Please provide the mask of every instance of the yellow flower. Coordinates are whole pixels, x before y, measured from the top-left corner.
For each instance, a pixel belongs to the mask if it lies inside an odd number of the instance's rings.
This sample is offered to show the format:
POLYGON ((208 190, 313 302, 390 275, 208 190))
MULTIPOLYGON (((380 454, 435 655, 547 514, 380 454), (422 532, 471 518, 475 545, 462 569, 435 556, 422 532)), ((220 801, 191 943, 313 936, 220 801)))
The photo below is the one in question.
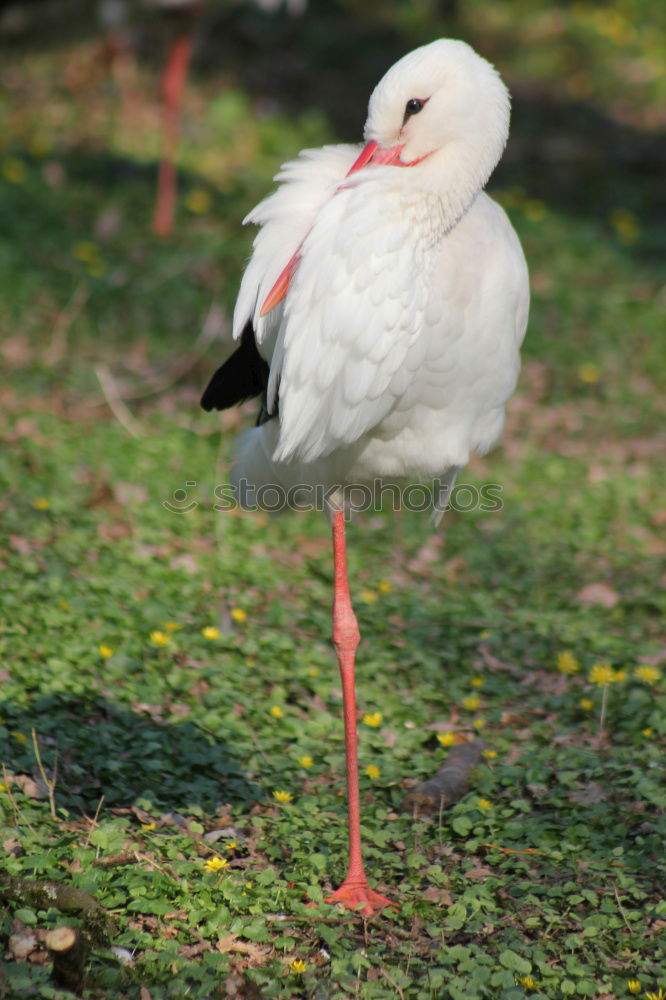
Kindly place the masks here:
POLYGON ((634 676, 650 685, 654 685, 660 679, 661 674, 658 668, 648 665, 638 667, 634 671, 634 676))
POLYGON ((11 183, 19 184, 24 182, 27 174, 26 167, 22 160, 15 157, 7 157, 3 162, 2 167, 3 173, 6 179, 11 183))
POLYGON ((220 630, 214 626, 207 626, 202 629, 202 635, 208 640, 214 640, 220 638, 221 634, 220 630))
POLYGON ((491 631, 486 629, 481 632, 478 638, 482 641, 489 639, 491 635, 491 631))
POLYGON ((233 620, 238 624, 242 624, 246 621, 247 617, 247 613, 243 609, 239 608, 233 608, 230 613, 233 620))
POLYGON ((96 258, 88 263, 87 268, 89 275, 96 278, 103 277, 107 270, 107 265, 103 260, 96 258))
POLYGON ((307 966, 303 960, 299 959, 295 959, 295 960, 291 962, 290 967, 291 972, 297 975, 302 975, 306 972, 307 966))
POLYGON ((31 137, 29 144, 29 149, 32 154, 37 157, 41 157, 46 155, 50 151, 51 147, 50 143, 43 136, 35 135, 31 137))
POLYGON ((520 976, 516 977, 518 984, 529 990, 534 990, 538 989, 537 983, 535 981, 531 976, 520 976))
POLYGON ((480 798, 477 802, 477 807, 482 810, 486 811, 493 808, 492 803, 488 799, 484 798, 480 798))
POLYGON ((373 713, 368 713, 364 714, 362 721, 366 725, 373 728, 377 728, 382 724, 383 716, 381 712, 375 712, 373 713))
POLYGON ((476 676, 476 677, 471 678, 470 683, 473 688, 480 688, 484 683, 484 679, 481 677, 476 676))
POLYGON ((307 755, 298 758, 298 764, 303 768, 307 769, 313 766, 314 762, 311 756, 307 755))
POLYGON ((228 850, 234 850, 238 847, 238 843, 236 840, 232 840, 225 844, 223 849, 228 850))
POLYGON ((163 624, 163 628, 170 633, 180 630, 183 626, 181 624, 171 621, 165 621, 163 624))
POLYGON ((229 865, 229 861, 226 859, 217 857, 213 857, 205 862, 204 866, 204 870, 208 872, 217 872, 223 870, 229 865))
POLYGON ((309 671, 309 676, 314 677, 318 676, 319 672, 318 668, 314 667, 311 667, 309 671))
POLYGON ((657 992, 646 992, 645 995, 646 1000, 666 1000, 666 994, 661 987, 657 992))
POLYGON ((150 640, 155 646, 162 647, 168 645, 171 641, 171 637, 162 631, 155 630, 150 633, 150 640))
POLYGON ((579 669, 579 663, 570 651, 563 651, 557 656, 556 665, 558 671, 566 675, 569 675, 577 673, 579 669))
POLYGON ((65 611, 69 611, 71 609, 71 605, 66 601, 61 601, 59 605, 61 610, 65 611))
POLYGON ((588 677, 588 680, 598 686, 605 686, 612 683, 616 680, 616 675, 614 669, 607 663, 597 663, 593 665, 588 677))
POLYGON ((618 208, 611 213, 610 222, 617 235, 619 242, 628 246, 636 243, 640 233, 640 227, 637 217, 631 212, 621 208, 618 208))
POLYGON ((375 590, 365 589, 360 593, 360 600, 364 603, 369 605, 375 603, 378 599, 378 595, 375 590))
POLYGON ((50 501, 46 498, 36 498, 32 503, 33 508, 41 511, 45 511, 50 509, 50 501))
POLYGON ((641 984, 639 980, 633 979, 628 981, 627 982, 627 987, 629 991, 634 994, 640 993, 641 988, 641 984))
POLYGON ((73 255, 78 261, 87 262, 97 259, 98 253, 98 248, 92 241, 78 241, 71 250, 73 255))
POLYGON ((293 798, 292 794, 290 792, 282 790, 278 790, 273 792, 274 799, 280 803, 288 803, 292 802, 293 798))
POLYGON ((380 776, 380 772, 379 768, 375 765, 369 765, 365 770, 365 774, 372 780, 377 780, 380 776))
POLYGON ((614 682, 618 683, 625 680, 627 676, 627 671, 620 669, 615 672, 614 682))
POLYGON ((108 659, 112 656, 114 652, 113 648, 102 643, 99 647, 99 654, 102 659, 108 659))
POLYGON ((279 719, 284 716, 284 712, 282 708, 278 705, 273 705, 270 709, 270 713, 274 718, 279 719))
POLYGON ((487 759, 495 759, 497 756, 497 751, 490 749, 485 749, 483 752, 483 756, 487 759))
POLYGON ((652 737, 654 734, 653 730, 650 726, 642 730, 642 735, 648 738, 652 737))
POLYGON ((524 204, 523 209, 525 216, 529 221, 537 223, 543 220, 548 215, 548 210, 544 202, 537 199, 528 199, 524 204))
POLYGON ((592 709, 593 705, 593 701, 588 698, 582 698, 579 703, 580 708, 586 711, 592 709))
POLYGON ((450 732, 445 732, 443 733, 438 733, 437 738, 439 742, 442 746, 447 747, 451 746, 455 744, 456 740, 454 733, 450 732))
POLYGON ((12 738, 17 742, 21 744, 25 744, 27 742, 27 738, 25 734, 19 731, 13 731, 11 734, 12 738))
POLYGON ((142 829, 145 831, 151 831, 155 829, 156 827, 156 823, 154 822, 150 822, 152 823, 147 823, 141 824, 142 829))
POLYGON ((471 695, 463 698, 462 703, 463 707, 467 710, 471 711, 475 711, 479 707, 480 703, 480 698, 475 695, 471 695))
POLYGON ((601 374, 599 367, 595 364, 590 362, 587 362, 582 364, 578 367, 577 374, 580 381, 586 385, 593 385, 599 382, 601 374))
POLYGON ((377 588, 381 594, 385 595, 391 592, 393 588, 391 583, 387 581, 382 580, 378 584, 377 588))
POLYGON ((212 201, 210 194, 205 190, 197 188, 189 192, 185 199, 185 204, 188 210, 194 214, 205 214, 211 209, 212 201))
POLYGON ((486 724, 486 720, 480 717, 476 717, 472 722, 473 727, 478 730, 485 728, 486 724))
POLYGON ((8 790, 8 786, 4 783, 0 782, 0 792, 5 792, 8 790))

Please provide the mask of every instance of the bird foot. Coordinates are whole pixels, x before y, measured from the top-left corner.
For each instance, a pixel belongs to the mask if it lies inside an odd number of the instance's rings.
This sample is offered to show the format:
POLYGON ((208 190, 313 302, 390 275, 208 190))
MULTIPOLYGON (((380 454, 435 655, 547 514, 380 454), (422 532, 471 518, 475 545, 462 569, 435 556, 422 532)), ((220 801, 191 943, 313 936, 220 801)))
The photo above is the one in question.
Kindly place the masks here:
POLYGON ((330 896, 324 901, 331 904, 339 903, 356 912, 368 916, 387 907, 397 908, 397 904, 371 889, 365 880, 347 880, 330 896))

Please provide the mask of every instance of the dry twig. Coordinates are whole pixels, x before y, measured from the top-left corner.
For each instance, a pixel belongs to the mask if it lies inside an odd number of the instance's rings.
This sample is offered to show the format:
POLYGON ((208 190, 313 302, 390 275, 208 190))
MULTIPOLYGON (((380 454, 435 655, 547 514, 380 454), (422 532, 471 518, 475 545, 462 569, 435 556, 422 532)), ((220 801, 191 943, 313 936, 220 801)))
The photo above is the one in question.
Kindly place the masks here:
POLYGON ((54 763, 53 776, 50 780, 47 775, 41 757, 35 728, 31 728, 31 734, 33 747, 40 775, 47 789, 51 818, 57 820, 57 814, 55 804, 54 796, 57 779, 57 755, 54 763))
POLYGON ((407 793, 401 805, 402 812, 413 812, 414 818, 420 815, 433 816, 441 812, 443 808, 452 804, 462 797, 469 786, 471 773, 479 762, 486 743, 480 739, 470 743, 453 746, 444 764, 432 778, 418 784, 407 793))
POLYGON ((99 364, 94 370, 107 403, 113 414, 124 429, 133 437, 139 438, 143 435, 140 426, 121 398, 114 380, 108 367, 104 364, 99 364))

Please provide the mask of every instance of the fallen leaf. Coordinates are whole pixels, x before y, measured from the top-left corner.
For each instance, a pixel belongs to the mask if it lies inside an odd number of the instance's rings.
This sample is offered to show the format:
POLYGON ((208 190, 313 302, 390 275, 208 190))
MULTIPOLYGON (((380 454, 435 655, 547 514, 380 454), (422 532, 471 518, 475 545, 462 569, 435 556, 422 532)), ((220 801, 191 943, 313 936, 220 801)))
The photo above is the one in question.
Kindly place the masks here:
POLYGON ((36 781, 27 775, 16 775, 13 780, 21 789, 24 794, 29 798, 42 799, 48 797, 48 790, 42 780, 36 781))
POLYGON ((619 603, 620 597, 618 593, 605 583, 590 583, 584 587, 576 594, 574 599, 578 604, 593 606, 600 606, 608 608, 613 608, 619 603))
POLYGON ((218 828, 211 830, 204 834, 204 841, 210 844, 216 843, 219 840, 225 838, 235 839, 239 835, 235 827, 227 826, 226 827, 218 828))
POLYGON ((181 570, 191 575, 198 573, 200 569, 200 565, 197 559, 186 553, 185 553, 173 558, 170 563, 171 570, 181 570))
POLYGON ((482 881, 487 878, 492 876, 495 874, 492 869, 482 864, 479 864, 463 873, 465 878, 475 881, 482 881))
POLYGON ((26 556, 31 555, 33 551, 33 547, 30 541, 23 537, 15 534, 9 534, 9 543, 11 548, 18 554, 22 556, 26 556))
POLYGON ((223 954, 233 953, 245 955, 249 957, 253 964, 262 964, 267 958, 271 948, 267 946, 262 946, 248 941, 242 940, 236 933, 230 933, 224 937, 217 940, 216 946, 218 951, 223 954))
POLYGON ((132 954, 128 949, 117 946, 112 946, 110 951, 119 962, 124 965, 131 966, 134 961, 132 954))
POLYGON ((424 890, 421 894, 423 898, 435 903, 440 903, 446 906, 450 906, 452 903, 452 898, 450 892, 446 889, 435 886, 431 886, 424 890))
POLYGON ((154 821, 154 817, 149 813, 137 806, 132 806, 131 811, 142 824, 149 823, 154 821))
POLYGON ((572 801, 585 805, 597 803, 606 799, 606 793, 602 786, 595 782, 590 782, 588 785, 581 787, 570 792, 568 797, 572 801))
POLYGON ((19 841, 14 837, 10 837, 2 843, 4 853, 17 857, 23 856, 24 852, 19 841))
POLYGON ((200 941, 189 945, 185 945, 179 949, 179 955, 187 959, 189 959, 197 957, 210 949, 209 943, 206 941, 200 941))
POLYGON ((11 935, 9 939, 8 946, 11 956, 19 960, 25 960, 29 954, 37 948, 37 940, 33 931, 27 928, 25 928, 11 935))
POLYGON ((5 339, 0 349, 6 361, 10 367, 24 367, 32 360, 33 354, 28 338, 23 334, 19 333, 5 339))

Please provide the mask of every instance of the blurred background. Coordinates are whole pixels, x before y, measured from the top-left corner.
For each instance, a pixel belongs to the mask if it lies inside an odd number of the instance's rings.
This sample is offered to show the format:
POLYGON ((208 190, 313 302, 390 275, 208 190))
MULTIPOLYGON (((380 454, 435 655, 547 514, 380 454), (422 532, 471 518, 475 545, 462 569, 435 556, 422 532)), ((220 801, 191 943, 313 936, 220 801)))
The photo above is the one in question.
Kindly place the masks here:
MULTIPOLYGON (((536 296, 527 354, 547 363, 549 387, 582 389, 594 382, 611 333, 600 318, 593 285, 575 268, 554 293, 553 276, 572 255, 599 254, 604 283, 612 284, 628 259, 649 269, 656 259, 664 203, 664 17, 657 5, 638 0, 612 0, 607 3, 481 0, 319 0, 132 0, 25 0, 0 4, 0 219, 0 318, 5 366, 19 372, 24 388, 72 393, 80 400, 100 392, 93 365, 101 361, 114 368, 114 388, 121 397, 195 379, 198 392, 208 372, 180 354, 203 353, 212 339, 226 337, 228 317, 252 234, 241 229, 242 216, 268 191, 277 166, 304 146, 361 139, 369 92, 384 72, 405 51, 440 36, 462 37, 497 65, 512 90, 514 106, 511 140, 490 188, 510 212, 529 252, 536 296), (173 218, 156 219, 158 160, 173 148, 178 176, 173 218), (582 314, 562 319, 556 299, 571 296, 586 279, 591 298, 582 314), (178 353, 177 370, 158 370, 178 353), (172 121, 162 95, 172 90, 172 121)), ((632 353, 643 349, 640 330, 622 327, 621 355, 632 337, 632 353)), ((653 292, 641 281, 632 293, 638 303, 653 292)))
MULTIPOLYGON (((611 580, 631 563, 633 586, 643 591, 655 574, 637 569, 641 560, 659 555, 658 472, 663 372, 664 119, 666 23, 660 6, 636 0, 552 3, 547 0, 318 0, 98 0, 26 0, 0 4, 0 356, 3 366, 0 472, 6 485, 1 510, 15 536, 9 566, 17 566, 19 591, 30 574, 57 590, 72 587, 71 567, 84 557, 88 576, 95 575, 96 545, 112 542, 117 566, 127 557, 171 559, 174 588, 183 565, 192 573, 192 598, 198 603, 211 572, 217 576, 222 610, 234 585, 211 544, 214 490, 238 429, 254 420, 254 405, 218 416, 202 413, 197 402, 210 374, 230 350, 229 319, 253 235, 241 219, 270 190, 279 164, 305 146, 361 139, 368 95, 385 70, 406 51, 440 36, 462 37, 498 67, 513 92, 513 131, 504 157, 490 182, 490 192, 506 207, 523 243, 531 272, 533 302, 519 390, 512 403, 504 453, 473 462, 469 475, 504 483, 512 515, 510 553, 523 586, 540 558, 553 564, 544 574, 561 588, 573 561, 579 574, 611 580), (165 519, 162 504, 187 482, 197 483, 199 512, 193 519, 165 519), (520 529, 529 537, 530 569, 523 566, 520 529), (559 525, 571 530, 567 556, 559 525)), ((469 554, 478 537, 481 564, 489 557, 480 532, 495 530, 471 517, 452 523, 447 544, 469 554)), ((283 522, 273 541, 298 531, 326 532, 300 518, 283 522)), ((152 590, 159 612, 168 615, 169 593, 152 590)), ((255 528, 235 528, 240 551, 255 528)), ((94 616, 98 608, 82 579, 82 593, 94 616)), ((415 518, 415 540, 428 530, 415 518)))
MULTIPOLYGON (((407 782, 432 774, 450 728, 485 733, 499 767, 484 769, 478 787, 490 817, 475 838, 550 852, 566 824, 568 860, 542 872, 548 903, 561 888, 561 917, 525 925, 524 938, 553 949, 543 976, 580 942, 583 996, 624 996, 639 948, 654 979, 656 937, 622 937, 627 920, 649 919, 645 892, 622 904, 617 890, 632 874, 657 897, 658 835, 648 823, 657 803, 659 737, 664 719, 655 688, 664 654, 663 553, 664 218, 666 5, 646 0, 197 0, 27 0, 0 4, 0 755, 25 792, 13 870, 62 876, 66 850, 73 878, 88 879, 91 856, 74 821, 66 830, 40 790, 30 733, 38 733, 47 767, 58 759, 57 807, 99 818, 98 845, 120 851, 130 806, 138 804, 142 838, 167 809, 198 816, 227 802, 242 817, 263 796, 268 833, 257 842, 281 866, 283 845, 293 845, 295 870, 315 871, 303 831, 340 858, 345 828, 329 818, 342 807, 339 712, 330 647, 330 541, 323 517, 216 514, 214 497, 239 430, 256 419, 256 404, 218 415, 201 412, 198 398, 230 348, 230 315, 254 233, 241 220, 269 190, 280 164, 306 146, 361 139, 369 93, 388 67, 405 52, 441 36, 462 37, 496 65, 513 93, 512 137, 488 190, 504 205, 522 241, 531 272, 532 305, 520 384, 511 402, 504 445, 464 470, 466 484, 502 484, 502 511, 449 512, 436 533, 418 513, 362 515, 350 525, 349 572, 364 641, 359 658, 359 712, 384 713, 389 735, 365 726, 365 795, 374 796, 375 863, 403 880, 401 854, 385 848, 386 804, 398 805, 407 782), (612 940, 573 920, 569 879, 588 879, 591 920, 617 906, 612 940), (291 789, 299 804, 273 815, 275 789, 291 789), (295 760, 314 760, 312 784, 303 789, 295 760), (607 973, 620 966, 612 995, 607 973)), ((513 948, 517 906, 509 900, 493 940, 475 898, 473 931, 483 949, 513 948)), ((193 875, 186 892, 146 915, 186 907, 200 923, 206 885, 193 875)), ((136 944, 136 899, 122 916, 128 949, 136 944)), ((122 906, 122 873, 109 893, 99 875, 103 905, 122 906)), ((414 963, 410 936, 406 969, 433 965, 430 938, 414 963)), ((165 950, 159 981, 172 980, 171 952, 165 950)), ((403 841, 422 845, 407 816, 403 841)), ((271 913, 273 886, 266 880, 263 907, 271 913)), ((344 993, 359 995, 355 966, 344 993)), ((385 965, 386 936, 380 926, 379 965, 385 965)), ((154 888, 154 863, 138 875, 154 888)), ((149 925, 140 945, 153 954, 149 925)))

